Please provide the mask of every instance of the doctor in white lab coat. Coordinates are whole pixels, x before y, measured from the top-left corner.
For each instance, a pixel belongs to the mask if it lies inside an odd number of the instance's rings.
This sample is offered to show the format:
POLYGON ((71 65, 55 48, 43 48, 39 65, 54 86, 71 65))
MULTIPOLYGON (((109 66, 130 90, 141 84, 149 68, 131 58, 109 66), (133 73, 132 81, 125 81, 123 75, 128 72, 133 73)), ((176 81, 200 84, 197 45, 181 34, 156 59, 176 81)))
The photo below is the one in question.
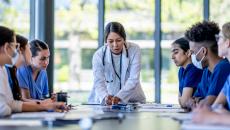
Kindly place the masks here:
POLYGON ((103 105, 109 105, 121 103, 127 103, 131 102, 132 103, 136 102, 145 103, 146 99, 140 83, 141 58, 141 51, 139 46, 133 43, 126 42, 126 35, 125 31, 123 27, 120 23, 116 22, 111 22, 106 25, 105 31, 105 40, 106 44, 95 52, 92 63, 93 63, 94 84, 88 100, 89 103, 99 103, 103 105))

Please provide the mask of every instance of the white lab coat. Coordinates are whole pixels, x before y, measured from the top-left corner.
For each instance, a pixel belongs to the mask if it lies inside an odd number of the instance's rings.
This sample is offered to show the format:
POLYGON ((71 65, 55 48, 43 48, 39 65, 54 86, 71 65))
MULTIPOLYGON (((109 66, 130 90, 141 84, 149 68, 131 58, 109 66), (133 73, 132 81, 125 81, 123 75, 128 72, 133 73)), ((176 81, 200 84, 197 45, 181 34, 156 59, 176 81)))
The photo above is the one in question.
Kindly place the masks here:
POLYGON ((22 110, 22 103, 23 105, 22 101, 17 101, 13 99, 13 97, 11 89, 9 85, 8 77, 7 72, 5 68, 5 67, 0 66, 0 117, 7 116, 5 115, 9 115, 13 112, 21 112, 22 110))
POLYGON ((104 100, 104 99, 108 94, 111 95, 119 97, 121 99, 122 103, 135 102, 145 103, 146 99, 143 91, 141 87, 140 81, 141 59, 141 54, 140 47, 134 43, 126 42, 126 43, 128 50, 128 59, 126 56, 126 51, 125 46, 123 46, 122 57, 122 63, 121 82, 121 89, 116 89, 120 86, 112 86, 112 84, 105 81, 112 81, 113 79, 116 75, 112 66, 111 53, 109 46, 107 46, 107 48, 104 60, 105 66, 103 66, 103 56, 106 46, 105 48, 106 45, 98 49, 95 53, 93 57, 93 66, 94 84, 88 100, 89 103, 98 103, 103 104, 104 100))

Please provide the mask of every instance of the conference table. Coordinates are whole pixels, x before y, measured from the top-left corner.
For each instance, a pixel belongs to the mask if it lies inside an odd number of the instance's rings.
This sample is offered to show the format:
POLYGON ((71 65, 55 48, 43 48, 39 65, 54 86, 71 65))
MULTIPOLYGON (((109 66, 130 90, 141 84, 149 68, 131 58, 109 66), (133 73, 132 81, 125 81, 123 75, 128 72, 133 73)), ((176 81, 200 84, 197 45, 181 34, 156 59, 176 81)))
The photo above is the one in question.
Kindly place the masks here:
POLYGON ((82 130, 86 130, 83 125, 90 125, 92 130, 177 130, 181 129, 181 125, 179 121, 173 119, 168 117, 167 115, 183 113, 183 109, 179 108, 178 106, 174 107, 175 106, 169 106, 171 108, 167 108, 168 106, 159 104, 157 105, 147 105, 142 108, 136 108, 132 110, 115 110, 110 107, 106 106, 88 105, 81 105, 77 106, 75 110, 71 110, 68 112, 62 114, 56 113, 43 112, 39 113, 38 112, 34 113, 24 113, 14 114, 10 117, 0 119, 0 126, 0 130, 82 130), (63 123, 62 125, 56 125, 54 121, 55 115, 62 120, 60 121, 68 122, 69 120, 74 122, 68 124, 63 123), (19 121, 19 124, 13 124, 4 125, 5 122, 1 123, 1 119, 3 121, 5 120, 13 122, 19 121), (32 117, 28 119, 28 115, 32 117), (78 124, 80 120, 81 125, 78 124), (25 119, 22 119, 24 115, 25 119), (92 125, 89 124, 92 123, 92 125))

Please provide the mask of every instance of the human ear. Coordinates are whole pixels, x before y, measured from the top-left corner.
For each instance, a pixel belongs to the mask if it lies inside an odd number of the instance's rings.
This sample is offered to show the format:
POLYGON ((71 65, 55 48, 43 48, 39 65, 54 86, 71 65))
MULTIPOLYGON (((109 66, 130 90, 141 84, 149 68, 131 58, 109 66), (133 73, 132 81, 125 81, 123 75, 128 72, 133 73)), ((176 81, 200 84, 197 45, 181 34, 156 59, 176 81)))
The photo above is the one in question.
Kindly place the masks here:
POLYGON ((227 42, 227 48, 230 48, 230 39, 227 39, 226 44, 227 42))
POLYGON ((186 50, 188 51, 185 53, 187 56, 188 57, 190 57, 192 53, 191 52, 190 50, 186 50))

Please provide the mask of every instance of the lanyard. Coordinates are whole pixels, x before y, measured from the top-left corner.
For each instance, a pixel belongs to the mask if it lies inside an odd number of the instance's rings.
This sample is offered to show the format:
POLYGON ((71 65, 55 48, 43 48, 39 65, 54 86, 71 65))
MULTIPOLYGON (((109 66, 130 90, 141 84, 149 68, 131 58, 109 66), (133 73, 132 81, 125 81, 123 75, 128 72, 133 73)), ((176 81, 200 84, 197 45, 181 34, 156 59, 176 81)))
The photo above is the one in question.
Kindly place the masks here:
POLYGON ((121 52, 120 59, 120 77, 116 71, 114 65, 115 67, 113 58, 112 53, 111 51, 111 53, 112 65, 115 73, 118 78, 119 78, 120 82, 120 90, 121 88, 121 79, 122 65, 122 54, 121 52))

